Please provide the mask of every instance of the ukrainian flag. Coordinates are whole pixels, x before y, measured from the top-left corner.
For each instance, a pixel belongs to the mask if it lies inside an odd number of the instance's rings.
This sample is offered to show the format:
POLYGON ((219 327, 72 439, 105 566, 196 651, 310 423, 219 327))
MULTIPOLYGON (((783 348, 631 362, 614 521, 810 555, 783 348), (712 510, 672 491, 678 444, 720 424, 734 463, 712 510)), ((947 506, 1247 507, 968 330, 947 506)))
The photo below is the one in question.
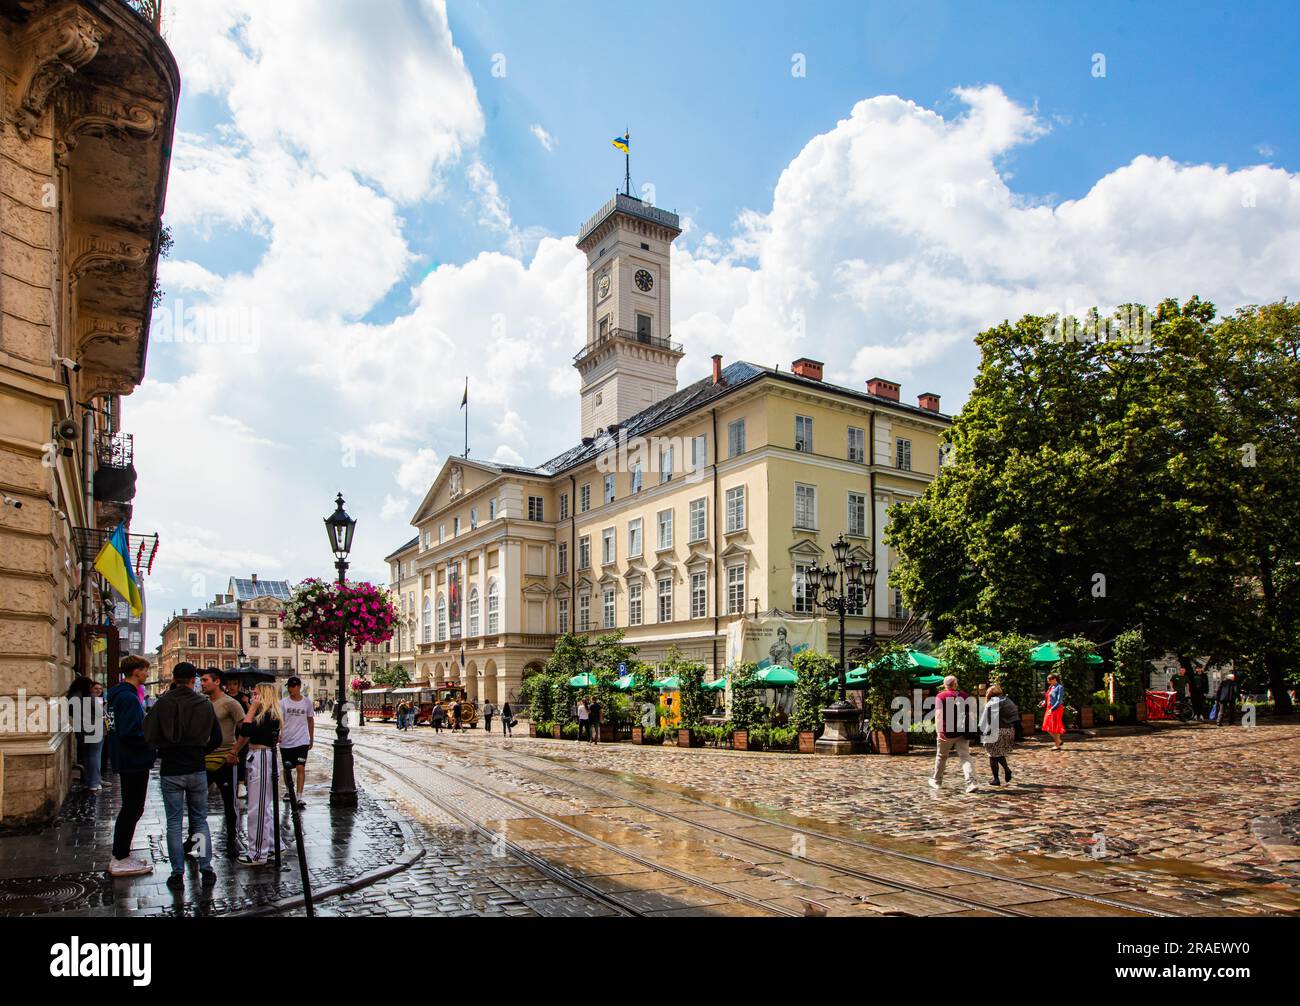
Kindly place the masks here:
POLYGON ((137 616, 141 614, 143 607, 141 595, 133 574, 129 558, 129 546, 124 522, 118 526, 107 540, 94 561, 94 567, 122 597, 128 600, 132 614, 137 616))
POLYGON ((615 137, 611 142, 614 146, 626 154, 629 153, 630 133, 626 133, 622 136, 615 137))

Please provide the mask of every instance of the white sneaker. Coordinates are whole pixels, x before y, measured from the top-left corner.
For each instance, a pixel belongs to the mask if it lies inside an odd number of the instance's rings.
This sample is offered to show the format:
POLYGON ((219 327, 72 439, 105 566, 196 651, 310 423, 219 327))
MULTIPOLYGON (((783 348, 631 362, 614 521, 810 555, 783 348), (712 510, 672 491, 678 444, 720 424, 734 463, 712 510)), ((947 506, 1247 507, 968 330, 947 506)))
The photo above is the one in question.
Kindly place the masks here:
POLYGON ((979 788, 977 783, 972 781, 966 785, 965 792, 969 794, 975 792, 979 788))
POLYGON ((237 789, 237 799, 247 799, 247 787, 245 783, 239 783, 237 789))
POLYGON ((941 789, 941 784, 932 777, 927 780, 928 784, 931 788, 936 790, 941 789))
POLYGON ((107 872, 112 876, 133 876, 149 874, 153 872, 152 866, 141 859, 131 856, 124 859, 111 859, 107 872))

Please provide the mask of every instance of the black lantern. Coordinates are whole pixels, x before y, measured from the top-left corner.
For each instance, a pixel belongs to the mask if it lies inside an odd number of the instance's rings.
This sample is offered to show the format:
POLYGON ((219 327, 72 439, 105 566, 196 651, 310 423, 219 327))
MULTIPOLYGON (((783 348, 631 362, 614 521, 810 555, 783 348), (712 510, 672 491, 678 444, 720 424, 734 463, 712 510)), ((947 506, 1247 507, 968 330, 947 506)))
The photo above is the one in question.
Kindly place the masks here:
POLYGON ((849 544, 841 533, 835 542, 832 546, 832 550, 834 555, 835 563, 840 566, 844 566, 849 550, 849 544))
POLYGON ((336 500, 336 511, 324 520, 332 551, 337 560, 341 561, 345 560, 350 552, 356 521, 349 516, 344 509, 344 500, 340 492, 336 500))
POLYGON ((822 571, 818 565, 814 564, 808 568, 805 574, 807 580, 807 584, 814 598, 821 585, 822 571))

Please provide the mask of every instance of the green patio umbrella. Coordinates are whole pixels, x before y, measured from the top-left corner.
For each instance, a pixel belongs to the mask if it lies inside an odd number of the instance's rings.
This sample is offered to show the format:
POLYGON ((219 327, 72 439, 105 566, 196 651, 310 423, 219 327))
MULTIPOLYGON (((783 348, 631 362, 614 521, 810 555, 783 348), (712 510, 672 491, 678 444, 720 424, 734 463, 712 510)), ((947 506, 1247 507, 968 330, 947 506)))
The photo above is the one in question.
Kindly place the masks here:
POLYGON ((768 687, 782 687, 795 685, 797 678, 797 674, 793 669, 779 666, 770 666, 757 671, 756 679, 768 687))
POLYGON ((719 691, 725 689, 727 681, 724 676, 713 681, 707 682, 702 686, 704 691, 719 691))
MULTIPOLYGON (((902 652, 901 662, 903 667, 927 670, 934 670, 941 669, 945 666, 942 660, 924 652, 909 648, 902 652)), ((895 658, 888 656, 883 656, 869 664, 870 669, 883 665, 884 661, 895 658)))
POLYGON ((932 687, 942 684, 944 680, 944 675, 926 675, 916 676, 911 679, 913 685, 925 687, 932 687))
POLYGON ((977 650, 979 658, 984 664, 997 664, 1000 660, 1000 652, 993 648, 985 645, 978 645, 977 650))
POLYGON ((680 689, 680 682, 678 677, 674 675, 659 680, 655 682, 655 687, 661 690, 673 690, 680 689))
POLYGON ((570 678, 568 682, 571 687, 580 688, 594 687, 597 683, 596 677, 588 672, 583 672, 570 678))
MULTIPOLYGON (((1030 652, 1030 661, 1045 663, 1054 663, 1061 660, 1063 653, 1055 642, 1044 642, 1030 652)), ((1096 654, 1090 654, 1087 659, 1088 664, 1103 664, 1103 658, 1096 654)))
POLYGON ((621 692, 627 692, 633 689, 636 683, 634 674, 628 674, 617 679, 613 684, 613 688, 621 692))

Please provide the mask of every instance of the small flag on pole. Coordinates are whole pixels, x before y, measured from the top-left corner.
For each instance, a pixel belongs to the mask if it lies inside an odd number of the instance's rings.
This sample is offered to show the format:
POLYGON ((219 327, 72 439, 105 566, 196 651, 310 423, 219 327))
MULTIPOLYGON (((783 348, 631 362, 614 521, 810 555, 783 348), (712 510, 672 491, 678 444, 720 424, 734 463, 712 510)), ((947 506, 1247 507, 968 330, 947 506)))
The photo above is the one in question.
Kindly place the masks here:
POLYGON ((143 609, 142 599, 130 565, 128 541, 124 523, 120 523, 106 541, 93 563, 94 567, 129 604, 131 613, 138 617, 143 609))
POLYGON ((466 378, 464 391, 460 408, 466 408, 468 399, 468 379, 466 378))
POLYGON ((626 154, 629 153, 630 145, 630 132, 626 132, 621 136, 617 136, 611 141, 614 146, 626 154))

